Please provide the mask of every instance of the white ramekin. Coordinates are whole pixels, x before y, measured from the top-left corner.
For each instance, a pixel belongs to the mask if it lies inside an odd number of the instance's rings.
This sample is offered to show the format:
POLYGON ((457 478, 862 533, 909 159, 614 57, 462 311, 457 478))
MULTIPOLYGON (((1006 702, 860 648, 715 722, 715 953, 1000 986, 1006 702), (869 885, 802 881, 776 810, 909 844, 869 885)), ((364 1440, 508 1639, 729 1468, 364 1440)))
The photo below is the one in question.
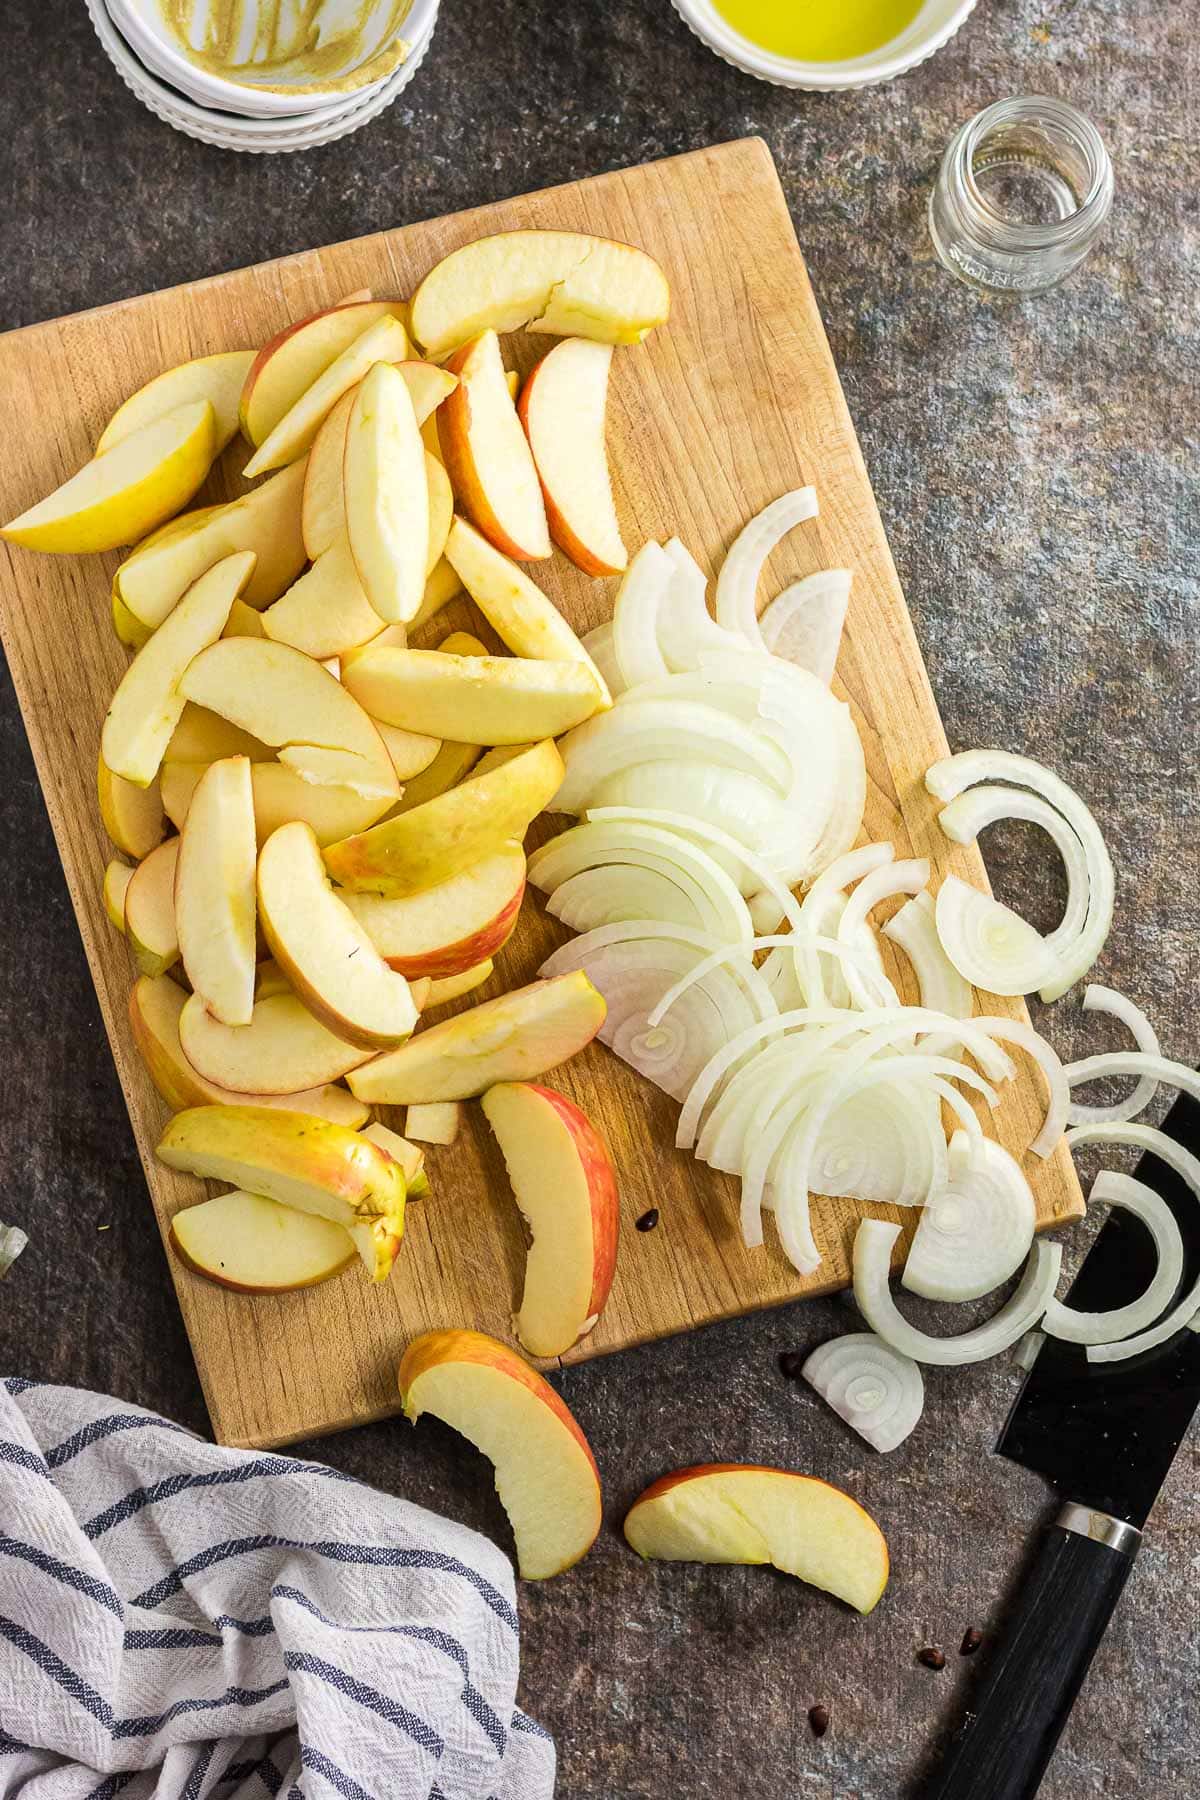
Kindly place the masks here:
POLYGON ((807 62, 774 55, 744 38, 719 14, 712 0, 672 0, 675 10, 698 38, 730 65, 774 85, 817 92, 856 89, 885 82, 927 60, 954 35, 972 11, 977 0, 927 0, 906 30, 878 50, 854 59, 837 62, 807 62))

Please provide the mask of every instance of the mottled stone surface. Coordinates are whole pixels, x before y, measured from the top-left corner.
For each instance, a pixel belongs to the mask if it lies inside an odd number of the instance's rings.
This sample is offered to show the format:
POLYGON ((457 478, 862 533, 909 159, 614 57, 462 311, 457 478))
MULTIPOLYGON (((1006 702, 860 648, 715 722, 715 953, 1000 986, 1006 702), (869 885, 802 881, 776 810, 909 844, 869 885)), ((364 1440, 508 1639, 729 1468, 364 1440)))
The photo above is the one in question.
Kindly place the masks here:
MULTIPOLYGON (((1169 1052, 1198 1055, 1196 700, 1198 696, 1197 331, 1197 49, 1194 8, 1131 0, 984 0, 959 38, 930 64, 893 86, 832 99, 775 91, 727 69, 691 38, 664 0, 549 7, 447 0, 431 57, 409 94, 364 134, 301 158, 241 158, 185 141, 136 107, 100 53, 79 0, 23 0, 8 8, 0 92, 0 326, 9 327, 260 259, 744 133, 762 132, 777 157, 953 744, 992 742, 1043 755, 1095 802, 1119 860, 1118 915, 1100 974, 1151 1008, 1169 1052), (1096 118, 1114 154, 1118 198, 1107 241, 1072 285, 1028 305, 986 305, 933 261, 922 218, 929 179, 953 128, 985 101, 1022 90, 1066 95, 1096 118)), ((526 1703, 557 1732, 569 1800, 729 1799, 884 1800, 908 1792, 964 1685, 956 1647, 966 1624, 990 1625, 1045 1497, 1039 1481, 988 1456, 1014 1387, 1007 1365, 930 1376, 926 1420, 898 1454, 877 1459, 774 1368, 778 1351, 819 1341, 849 1316, 836 1300, 746 1320, 572 1371, 561 1383, 607 1474, 607 1527, 592 1557, 569 1577, 523 1592, 526 1703), (886 1602, 867 1624, 774 1573, 637 1565, 618 1535, 623 1508, 644 1481, 671 1465, 714 1457, 791 1463, 849 1485, 888 1531, 896 1571, 886 1602), (914 1651, 932 1639, 948 1648, 943 1674, 918 1667, 914 1651), (817 1699, 831 1708, 829 1736, 815 1743, 804 1715, 817 1699)), ((28 1224, 36 1243, 0 1296, 0 1367, 109 1389, 204 1428, 204 1415, 10 686, 0 692, 0 1211, 28 1224)), ((1190 1445, 1179 1456, 1141 1562, 1042 1792, 1052 1800, 1184 1796, 1198 1784, 1197 1454, 1190 1445)), ((361 1430, 320 1447, 339 1466, 505 1536, 478 1459, 432 1423, 361 1430)), ((991 852, 1001 884, 1048 922, 1060 893, 1043 847, 1014 834, 991 852)), ((1065 1051, 1111 1039, 1065 1002, 1052 1025, 1065 1051)))

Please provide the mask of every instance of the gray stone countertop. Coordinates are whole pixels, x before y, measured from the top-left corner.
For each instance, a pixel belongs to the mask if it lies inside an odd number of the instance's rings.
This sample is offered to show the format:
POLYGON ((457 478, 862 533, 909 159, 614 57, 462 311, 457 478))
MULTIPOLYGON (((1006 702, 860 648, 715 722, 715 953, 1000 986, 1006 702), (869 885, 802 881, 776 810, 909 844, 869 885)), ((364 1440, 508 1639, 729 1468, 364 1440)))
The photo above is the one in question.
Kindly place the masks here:
MULTIPOLYGON (((1149 1007, 1169 1054, 1198 1057, 1200 508, 1197 503, 1200 61, 1194 8, 1133 0, 982 0, 961 35, 929 64, 889 86, 828 98, 769 89, 723 65, 689 35, 665 0, 578 0, 574 6, 445 0, 430 59, 401 100, 357 137, 299 157, 238 157, 179 137, 135 104, 101 53, 80 0, 13 0, 0 70, 0 327, 7 328, 296 250, 747 133, 762 133, 779 165, 952 744, 992 743, 1040 755, 1082 790, 1101 816, 1118 866, 1117 921, 1097 975, 1149 1007), (934 261, 923 222, 928 185, 951 132, 986 101, 1022 91, 1064 95, 1095 119, 1112 149, 1118 196, 1107 239, 1072 283, 1040 301, 993 306, 953 282, 934 261)), ((989 1629, 1047 1496, 1039 1480, 989 1455, 1016 1383, 1008 1362, 930 1375, 925 1421, 899 1453, 877 1458, 775 1366, 779 1352, 820 1342, 850 1316, 836 1299, 749 1318, 571 1371, 560 1383, 607 1472, 607 1525, 593 1554, 568 1577, 523 1589, 523 1701, 557 1734, 566 1800, 730 1799, 885 1800, 909 1792, 966 1687, 957 1645, 966 1625, 989 1629), (639 1565, 622 1544, 618 1522, 642 1483, 668 1467, 715 1458, 793 1465, 847 1485, 880 1518, 892 1546, 894 1581, 870 1622, 770 1571, 639 1565), (914 1652, 933 1640, 949 1653, 940 1675, 917 1665, 914 1652), (830 1707, 829 1735, 815 1742, 805 1716, 815 1700, 830 1707)), ((27 1222, 35 1244, 0 1293, 0 1368, 117 1393, 203 1429, 206 1420, 8 676, 0 677, 0 1211, 27 1222)), ((1200 1778, 1197 1451, 1186 1444, 1160 1499, 1147 1546, 1042 1791, 1048 1800, 1192 1795, 1200 1778)), ((441 1427, 393 1424, 323 1441, 319 1455, 499 1536, 507 1530, 479 1458, 441 1427)), ((1062 895, 1054 859, 1034 836, 993 832, 988 856, 1000 888, 1048 924, 1062 895)), ((1057 1007, 1052 1032, 1065 1053, 1116 1041, 1069 1000, 1057 1007)))

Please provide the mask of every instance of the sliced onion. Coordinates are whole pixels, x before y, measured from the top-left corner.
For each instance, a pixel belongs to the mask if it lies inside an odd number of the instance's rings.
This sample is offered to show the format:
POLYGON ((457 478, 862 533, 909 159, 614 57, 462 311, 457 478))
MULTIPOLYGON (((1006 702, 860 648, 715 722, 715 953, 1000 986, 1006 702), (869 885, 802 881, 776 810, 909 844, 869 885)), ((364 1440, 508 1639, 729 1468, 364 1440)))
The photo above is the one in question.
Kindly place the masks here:
POLYGON ((633 558, 621 582, 614 605, 612 646, 624 690, 668 673, 658 644, 657 629, 659 607, 673 575, 674 566, 658 543, 650 539, 633 558))
POLYGON ((790 890, 777 876, 764 860, 741 844, 735 837, 707 821, 657 808, 636 811, 625 807, 593 807, 588 809, 589 820, 599 823, 639 822, 690 839, 695 839, 709 850, 718 849, 738 858, 755 881, 778 901, 781 913, 795 929, 800 926, 801 909, 790 890))
POLYGON ((613 640, 613 626, 611 621, 607 621, 582 636, 581 642, 614 698, 620 695, 624 687, 616 659, 613 640))
POLYGON ((822 783, 828 801, 824 829, 802 867, 788 871, 789 882, 808 881, 852 847, 861 829, 866 799, 866 766, 861 740, 848 706, 838 700, 817 679, 798 669, 787 669, 792 684, 789 692, 776 685, 764 690, 761 705, 763 719, 774 723, 783 732, 800 732, 800 755, 795 754, 795 739, 790 746, 795 779, 789 798, 792 809, 807 817, 811 806, 808 790, 817 782, 823 758, 824 776, 822 783))
POLYGON ((5 1277, 14 1263, 27 1247, 29 1240, 27 1235, 20 1227, 0 1225, 0 1280, 5 1277))
POLYGON ((1076 1084, 1111 1076, 1140 1075, 1158 1083, 1174 1087, 1200 1101, 1200 1074, 1187 1065, 1175 1062, 1160 1055, 1152 1055, 1136 1051, 1119 1051, 1094 1055, 1070 1066, 1065 1072, 1068 1082, 1076 1084))
POLYGON ((1009 787, 987 785, 966 789, 939 814, 940 827, 952 841, 961 844, 974 842, 980 832, 992 824, 1007 819, 1023 820, 1041 826, 1052 838, 1064 863, 1068 881, 1067 903, 1061 924, 1043 940, 1055 950, 1076 938, 1085 924, 1090 880, 1087 859, 1080 839, 1061 813, 1039 796, 1009 787))
POLYGON ((902 1277, 905 1289, 932 1300, 959 1302, 980 1298, 1006 1282, 1023 1262, 1032 1244, 1036 1222, 1036 1207, 1028 1181, 1016 1161, 994 1140, 980 1136, 973 1145, 965 1132, 955 1132, 949 1147, 950 1180, 943 1192, 932 1195, 922 1212, 902 1277))
POLYGON ((586 808, 596 787, 631 764, 688 758, 737 769, 763 781, 770 788, 785 794, 788 778, 787 764, 779 749, 760 733, 715 708, 688 701, 659 701, 633 707, 616 706, 576 727, 561 740, 566 774, 551 806, 554 811, 578 813, 586 808))
POLYGON ((1100 1312, 1086 1312, 1052 1299, 1041 1324, 1044 1332, 1062 1340, 1089 1346, 1114 1343, 1135 1336, 1149 1327, 1162 1315, 1177 1293, 1184 1271, 1184 1246, 1180 1228, 1170 1207, 1156 1190, 1130 1176, 1114 1171, 1102 1171, 1093 1183, 1088 1203, 1104 1203, 1126 1210, 1142 1220, 1153 1238, 1158 1265, 1150 1282, 1140 1297, 1123 1306, 1100 1312))
MULTIPOLYGON (((1157 1034, 1144 1011, 1118 991, 1093 983, 1086 990, 1083 999, 1083 1010, 1100 1012, 1113 1016, 1126 1025, 1135 1039, 1138 1050, 1154 1058, 1161 1054, 1157 1034)), ((1135 1118, 1151 1104, 1157 1092, 1157 1080, 1150 1073, 1141 1073, 1134 1089, 1124 1100, 1108 1106, 1088 1105, 1072 1099, 1068 1117, 1071 1124, 1123 1121, 1135 1118)), ((1067 1066, 1066 1077, 1071 1088, 1094 1077, 1080 1073, 1085 1065, 1083 1061, 1067 1066)))
POLYGON ((815 488, 806 487, 785 494, 766 507, 742 529, 726 556, 717 582, 715 611, 718 622, 729 630, 738 632, 755 650, 766 650, 757 617, 757 586, 766 560, 784 536, 799 524, 816 516, 819 511, 815 488))
MULTIPOLYGON (((697 761, 668 760, 629 767, 597 786, 587 811, 604 816, 610 808, 622 808, 622 816, 641 818, 650 812, 661 811, 673 816, 704 820, 775 869, 779 854, 787 855, 790 826, 785 800, 762 782, 739 771, 697 761)), ((758 885, 740 857, 736 858, 739 885, 743 894, 753 894, 758 885)))
POLYGON ((800 1374, 837 1415, 879 1452, 892 1451, 912 1433, 924 1410, 924 1384, 919 1366, 873 1333, 850 1333, 820 1346, 807 1358, 800 1374))
POLYGON ((1012 998, 1035 991, 1050 978, 1056 960, 1045 939, 1013 910, 950 874, 944 880, 936 898, 935 918, 938 936, 948 959, 963 978, 984 991, 1012 998))
POLYGON ((673 566, 673 577, 666 594, 660 602, 658 618, 659 646, 667 667, 674 672, 699 668, 701 657, 707 652, 727 653, 744 651, 746 645, 741 637, 716 622, 709 613, 706 598, 707 584, 703 571, 676 537, 665 544, 665 552, 673 566))
MULTIPOLYGON (((766 937, 756 937, 749 942, 726 946, 714 951, 676 984, 661 1000, 650 1020, 651 1024, 657 1024, 682 993, 697 980, 702 979, 709 969, 763 949, 793 945, 795 940, 792 934, 773 934, 766 937)), ((809 943, 816 949, 835 955, 849 967, 854 962, 865 963, 866 959, 854 948, 829 939, 809 939, 809 943)), ((876 997, 872 1004, 887 1004, 876 997)), ((869 976, 870 972, 868 968, 863 971, 869 976)))
MULTIPOLYGON (((838 940, 845 946, 852 945, 865 927, 870 911, 885 899, 901 894, 912 896, 926 888, 931 868, 927 859, 911 859, 885 865, 864 876, 850 895, 838 926, 838 940)), ((852 963, 845 966, 844 975, 852 998, 860 1007, 878 1003, 878 995, 871 992, 858 967, 852 963)), ((892 996, 898 999, 889 981, 892 996)))
POLYGON ((986 1323, 951 1338, 936 1338, 918 1329, 900 1314, 889 1288, 890 1258, 901 1227, 885 1220, 864 1219, 856 1230, 853 1255, 855 1300, 867 1321, 887 1343, 919 1363, 942 1366, 957 1366, 982 1361, 1002 1353, 1038 1323, 1053 1295, 1061 1269, 1062 1245, 1040 1241, 1034 1247, 1018 1287, 1007 1303, 986 1323))
MULTIPOLYGON (((937 933, 933 897, 923 891, 897 911, 882 927, 883 934, 900 946, 911 964, 917 979, 921 1005, 956 1018, 970 1018, 975 1008, 972 985, 961 976, 945 954, 937 933)), ((924 1046, 944 1054, 940 1042, 927 1038, 924 1046)))
POLYGON ((938 1096, 931 1091, 927 1097, 886 1086, 852 1096, 829 1116, 813 1150, 809 1172, 810 1190, 819 1194, 901 1206, 919 1204, 945 1183, 946 1149, 938 1096))
POLYGON ((546 900, 546 911, 574 931, 582 934, 612 923, 637 919, 651 919, 690 926, 700 931, 705 925, 701 909, 675 874, 667 875, 652 867, 621 863, 586 869, 560 882, 546 900))
MULTIPOLYGON (((794 927, 798 933, 823 934, 839 922, 847 900, 843 890, 853 882, 894 861, 894 846, 880 841, 846 852, 827 865, 812 883, 800 908, 799 921, 794 927), (832 918, 836 907, 837 919, 832 918)), ((820 956, 803 955, 797 963, 797 976, 810 1004, 821 1005, 827 997, 825 984, 828 977, 820 956)), ((832 988, 828 998, 833 998, 835 992, 832 988)))
MULTIPOLYGON (((730 876, 702 846, 672 830, 629 817, 607 817, 580 824, 548 841, 529 858, 527 880, 552 896, 564 881, 588 868, 647 868, 675 883, 697 914, 697 928, 709 934, 717 945, 750 940, 754 934, 747 907, 730 876)), ((685 914, 679 922, 690 923, 685 914)))
POLYGON ((828 686, 833 676, 844 627, 853 577, 851 571, 835 569, 812 574, 789 585, 764 611, 758 621, 761 638, 770 652, 810 672, 828 686))
POLYGON ((1069 1105, 1069 1090, 1065 1070, 1057 1054, 1047 1040, 1025 1022, 997 1016, 975 1017, 972 1025, 985 1031, 989 1038, 1017 1045, 1037 1064, 1046 1080, 1048 1091, 1047 1110, 1038 1133, 1029 1145, 1030 1152, 1044 1159, 1054 1151, 1065 1130, 1069 1105))

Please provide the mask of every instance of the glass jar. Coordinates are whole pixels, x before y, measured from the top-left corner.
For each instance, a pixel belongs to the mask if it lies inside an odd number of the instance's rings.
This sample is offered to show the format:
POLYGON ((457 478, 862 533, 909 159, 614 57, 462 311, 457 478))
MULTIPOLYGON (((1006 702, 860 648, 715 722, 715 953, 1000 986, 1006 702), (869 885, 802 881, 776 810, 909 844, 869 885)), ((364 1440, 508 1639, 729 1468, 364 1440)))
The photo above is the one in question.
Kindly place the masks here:
POLYGON ((1031 96, 995 102, 961 128, 946 151, 929 202, 929 228, 939 259, 959 279, 988 292, 1022 294, 1041 293, 1057 285, 1084 260, 1106 223, 1113 199, 1113 173, 1107 150, 1095 126, 1074 107, 1053 98, 1031 96))

